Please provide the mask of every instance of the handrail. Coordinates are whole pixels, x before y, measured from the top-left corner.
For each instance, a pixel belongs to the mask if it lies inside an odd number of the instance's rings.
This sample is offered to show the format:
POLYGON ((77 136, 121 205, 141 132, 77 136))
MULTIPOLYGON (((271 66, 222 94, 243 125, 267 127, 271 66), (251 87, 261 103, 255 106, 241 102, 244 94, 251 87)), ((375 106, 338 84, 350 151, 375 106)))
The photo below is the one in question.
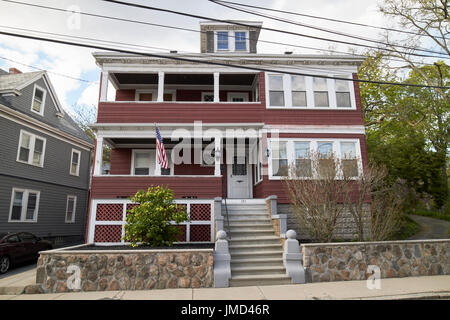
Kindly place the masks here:
POLYGON ((232 240, 231 239, 231 233, 229 232, 230 230, 229 218, 227 204, 227 191, 226 189, 224 175, 222 171, 222 193, 224 201, 225 209, 226 209, 227 223, 227 228, 228 232, 227 233, 228 239, 232 240))

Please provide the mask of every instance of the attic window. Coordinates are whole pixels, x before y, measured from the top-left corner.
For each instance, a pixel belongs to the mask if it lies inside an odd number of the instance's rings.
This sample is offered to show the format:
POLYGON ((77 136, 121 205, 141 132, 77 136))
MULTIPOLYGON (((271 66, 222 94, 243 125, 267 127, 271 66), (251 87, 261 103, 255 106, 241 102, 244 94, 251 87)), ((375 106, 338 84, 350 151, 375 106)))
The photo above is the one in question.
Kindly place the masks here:
POLYGON ((247 50, 246 45, 246 32, 235 32, 235 50, 238 51, 245 51, 247 50))
POLYGON ((31 110, 36 113, 43 115, 45 102, 46 92, 44 89, 36 85, 35 84, 34 89, 31 110))
POLYGON ((220 50, 228 50, 228 32, 217 32, 217 49, 220 50))

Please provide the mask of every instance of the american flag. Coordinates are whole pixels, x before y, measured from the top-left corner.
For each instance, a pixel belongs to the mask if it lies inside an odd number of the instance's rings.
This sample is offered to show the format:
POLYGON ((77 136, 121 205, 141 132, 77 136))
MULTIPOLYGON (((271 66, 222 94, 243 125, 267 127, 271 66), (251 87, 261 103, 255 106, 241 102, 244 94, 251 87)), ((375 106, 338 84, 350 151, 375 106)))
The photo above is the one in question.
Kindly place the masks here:
POLYGON ((168 164, 168 160, 165 151, 164 145, 159 131, 157 127, 155 125, 156 131, 156 138, 158 154, 158 162, 161 166, 161 167, 165 169, 169 169, 168 164))

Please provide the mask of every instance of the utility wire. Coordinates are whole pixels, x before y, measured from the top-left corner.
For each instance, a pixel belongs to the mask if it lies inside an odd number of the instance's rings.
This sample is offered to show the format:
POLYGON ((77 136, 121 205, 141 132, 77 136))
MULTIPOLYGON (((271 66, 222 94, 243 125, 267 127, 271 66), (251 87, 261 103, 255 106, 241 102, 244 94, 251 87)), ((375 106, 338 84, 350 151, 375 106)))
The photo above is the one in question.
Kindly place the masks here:
MULTIPOLYGON (((1 1, 17 4, 28 6, 35 7, 68 13, 75 13, 88 16, 119 21, 159 27, 172 29, 191 32, 202 33, 206 33, 206 31, 181 27, 159 24, 135 20, 116 17, 102 15, 78 11, 73 11, 65 9, 27 3, 22 2, 18 1, 6 0, 0 0, 1 1)), ((295 45, 290 43, 286 43, 259 39, 258 42, 279 45, 283 45, 291 47, 313 50, 332 53, 336 53, 348 55, 353 55, 348 52, 329 49, 325 49, 314 47, 295 45)), ((415 64, 426 65, 433 65, 422 62, 414 61, 415 64)), ((406 62, 402 60, 398 59, 390 58, 391 61, 406 62)), ((164 49, 156 47, 150 47, 153 49, 164 50, 164 49)), ((233 38, 236 36, 230 35, 228 36, 233 38)), ((249 39, 246 37, 244 38, 247 40, 249 39)))
POLYGON ((209 1, 224 7, 250 14, 286 23, 308 28, 325 32, 342 36, 355 39, 373 43, 380 44, 385 46, 389 46, 396 47, 404 49, 438 54, 441 55, 446 55, 445 53, 424 48, 420 47, 414 48, 407 46, 395 44, 391 44, 378 40, 367 38, 361 36, 350 34, 343 32, 325 28, 287 19, 276 16, 265 14, 255 11, 247 9, 241 9, 234 6, 227 5, 215 0, 209 0, 209 1))
MULTIPOLYGON (((209 0, 215 2, 219 2, 231 4, 259 9, 276 12, 299 16, 328 21, 336 22, 346 24, 359 26, 377 29, 387 31, 391 31, 401 33, 408 34, 425 37, 426 35, 410 31, 384 27, 360 23, 349 21, 312 15, 299 13, 300 12, 294 12, 263 7, 234 2, 229 1, 217 0, 209 0)), ((435 36, 437 37, 435 38, 448 39, 448 37, 435 36)))
MULTIPOLYGON (((336 77, 324 75, 285 71, 268 68, 253 67, 222 62, 203 60, 159 54, 154 53, 140 52, 132 50, 104 46, 96 44, 89 44, 64 40, 47 38, 40 36, 29 35, 3 31, 0 31, 0 34, 16 37, 35 40, 45 41, 55 43, 102 50, 106 50, 128 54, 132 54, 149 57, 159 58, 210 65, 216 65, 226 67, 232 67, 254 71, 258 71, 280 73, 303 76, 310 76, 318 78, 331 79, 355 82, 364 83, 368 83, 384 85, 392 85, 409 87, 430 88, 450 89, 450 87, 402 83, 355 79, 351 79, 343 77, 336 77)), ((32 32, 39 33, 35 31, 29 30, 32 32)), ((92 40, 101 41, 101 40, 92 39, 92 40)), ((66 36, 66 38, 70 38, 70 36, 66 36)))
POLYGON ((82 82, 98 84, 98 82, 87 80, 75 77, 60 73, 47 70, 30 65, 22 63, 18 61, 4 57, 0 56, 0 59, 6 60, 14 63, 18 64, 35 69, 41 71, 45 71, 48 73, 54 74, 60 76, 75 80, 82 82))
MULTIPOLYGON (((122 1, 112 0, 100 0, 107 2, 121 5, 128 6, 157 11, 170 13, 200 19, 207 19, 213 21, 243 26, 251 28, 254 26, 239 22, 208 17, 176 11, 173 10, 155 7, 132 3, 122 1)), ((392 52, 398 53, 398 51, 396 50, 367 45, 346 41, 333 39, 310 35, 290 31, 264 27, 257 27, 263 30, 266 30, 275 32, 282 33, 325 41, 329 41, 344 44, 357 46, 392 52)), ((433 55, 428 55, 415 53, 399 52, 404 54, 422 57, 440 58, 433 55)))

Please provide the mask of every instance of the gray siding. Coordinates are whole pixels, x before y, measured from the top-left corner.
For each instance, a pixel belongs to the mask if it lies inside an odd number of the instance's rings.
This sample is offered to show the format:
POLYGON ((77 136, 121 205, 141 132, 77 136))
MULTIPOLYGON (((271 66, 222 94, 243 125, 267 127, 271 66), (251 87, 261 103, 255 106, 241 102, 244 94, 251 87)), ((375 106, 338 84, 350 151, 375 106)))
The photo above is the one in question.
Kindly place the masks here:
POLYGON ((4 174, 16 177, 19 177, 60 184, 66 186, 84 189, 88 189, 89 181, 90 152, 69 143, 47 135, 4 118, 0 117, 0 135, 3 139, 0 139, 0 174, 4 174), (39 167, 22 163, 16 161, 19 144, 20 132, 21 129, 40 136, 46 139, 46 143, 44 161, 44 167, 39 167), (70 164, 72 147, 81 152, 79 176, 74 176, 70 175, 70 164))
POLYGON ((87 200, 88 194, 86 191, 39 182, 16 178, 0 176, 0 232, 7 232, 28 231, 42 237, 78 236, 83 239, 85 230, 87 213, 87 200), (36 223, 22 222, 8 222, 10 210, 12 191, 13 187, 29 189, 40 191, 39 209, 36 223), (65 223, 65 217, 67 195, 73 195, 77 196, 75 219, 75 223, 65 223))

